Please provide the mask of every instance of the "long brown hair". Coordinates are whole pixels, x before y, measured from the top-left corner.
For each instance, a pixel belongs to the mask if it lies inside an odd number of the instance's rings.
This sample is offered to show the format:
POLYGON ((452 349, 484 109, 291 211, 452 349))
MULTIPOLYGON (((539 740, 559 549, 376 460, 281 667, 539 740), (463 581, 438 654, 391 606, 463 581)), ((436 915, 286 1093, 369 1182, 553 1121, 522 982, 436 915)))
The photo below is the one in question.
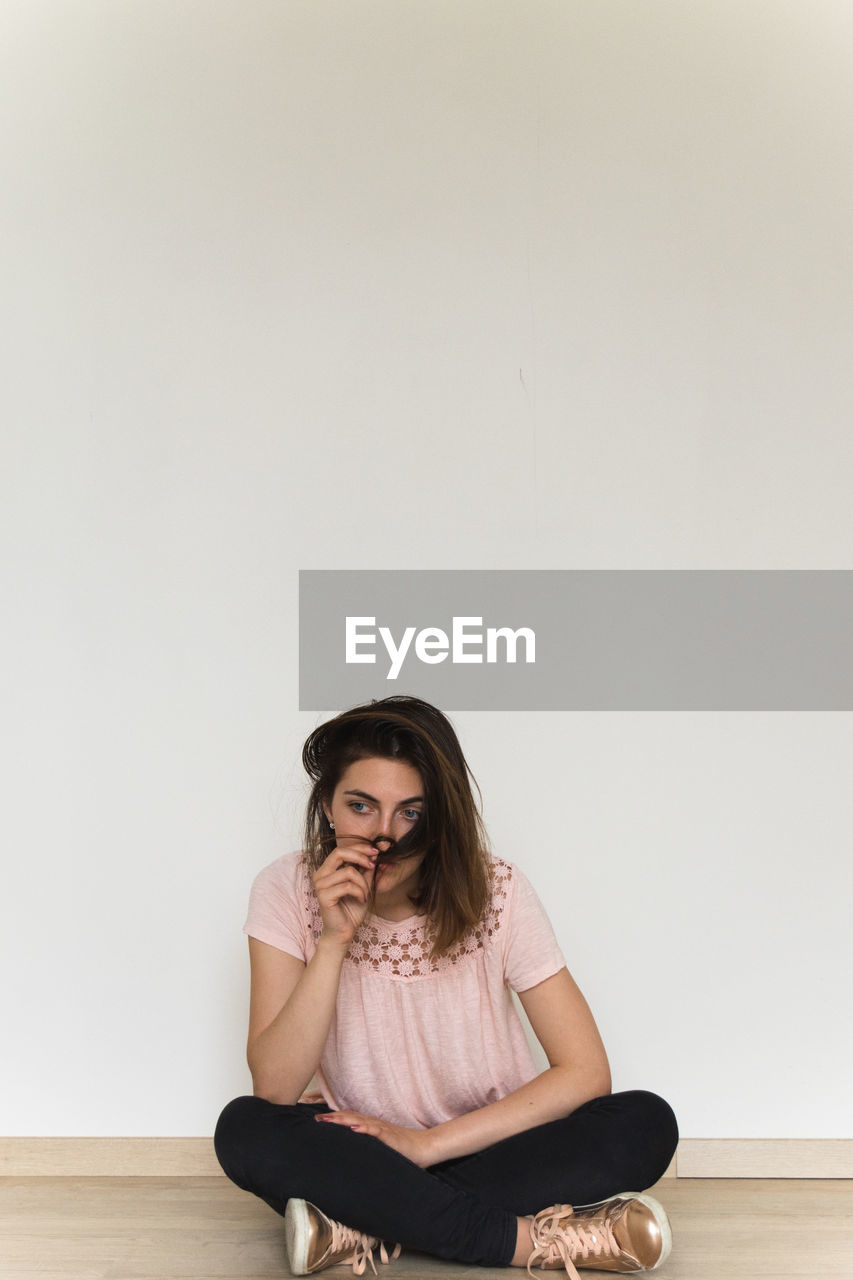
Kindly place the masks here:
POLYGON ((345 770, 356 760, 377 757, 399 760, 414 767, 420 774, 424 790, 422 812, 406 843, 408 852, 425 852, 413 904, 427 915, 431 927, 433 957, 447 951, 482 921, 490 898, 488 838, 471 788, 477 786, 450 721, 437 708, 419 698, 397 695, 352 708, 313 730, 303 746, 302 762, 313 784, 306 812, 304 846, 313 869, 320 867, 337 840, 324 813, 345 770))

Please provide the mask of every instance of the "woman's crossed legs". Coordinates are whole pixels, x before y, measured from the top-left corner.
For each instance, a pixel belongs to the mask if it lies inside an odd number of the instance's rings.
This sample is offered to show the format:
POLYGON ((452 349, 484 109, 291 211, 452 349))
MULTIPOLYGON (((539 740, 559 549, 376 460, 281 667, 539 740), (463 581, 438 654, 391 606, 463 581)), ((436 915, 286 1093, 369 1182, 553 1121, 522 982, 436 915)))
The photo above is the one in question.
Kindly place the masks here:
POLYGON ((240 1187, 257 1195, 282 1215, 290 1198, 308 1199, 332 1219, 373 1236, 442 1258, 477 1265, 509 1265, 516 1250, 519 1217, 534 1214, 555 1203, 587 1206, 626 1190, 641 1191, 662 1177, 674 1153, 678 1136, 675 1116, 666 1101, 646 1091, 629 1091, 593 1099, 568 1116, 512 1136, 476 1154, 422 1169, 375 1138, 353 1132, 343 1126, 316 1123, 315 1115, 329 1108, 313 1104, 279 1105, 254 1097, 235 1098, 222 1112, 215 1134, 216 1153, 225 1173, 240 1187))

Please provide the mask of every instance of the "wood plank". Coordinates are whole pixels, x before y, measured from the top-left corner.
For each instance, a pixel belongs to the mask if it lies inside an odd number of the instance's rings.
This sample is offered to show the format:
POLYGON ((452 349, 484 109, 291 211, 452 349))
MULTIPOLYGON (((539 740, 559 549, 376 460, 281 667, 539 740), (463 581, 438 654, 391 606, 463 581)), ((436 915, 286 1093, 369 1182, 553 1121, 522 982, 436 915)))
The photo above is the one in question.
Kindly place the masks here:
MULTIPOLYGON (((0 1137, 0 1176, 27 1177, 69 1176, 74 1177, 201 1177, 222 1176, 210 1138, 150 1137, 0 1137)), ((853 1178, 853 1140, 751 1139, 681 1139, 676 1157, 664 1177, 668 1178, 853 1178)))
MULTIPOLYGON (((214 1153, 212 1138, 192 1138, 30 1137, 0 1138, 0 1176, 25 1177, 195 1177, 224 1176, 214 1153)), ((676 1177, 676 1162, 674 1158, 665 1176, 676 1177)))
POLYGON ((0 1176, 28 1177, 61 1176, 95 1177, 144 1176, 161 1177, 224 1176, 216 1159, 211 1138, 151 1137, 0 1137, 0 1176))
POLYGON ((853 1177, 853 1140, 761 1139, 682 1139, 679 1144, 676 1161, 678 1178, 797 1178, 841 1179, 853 1177))

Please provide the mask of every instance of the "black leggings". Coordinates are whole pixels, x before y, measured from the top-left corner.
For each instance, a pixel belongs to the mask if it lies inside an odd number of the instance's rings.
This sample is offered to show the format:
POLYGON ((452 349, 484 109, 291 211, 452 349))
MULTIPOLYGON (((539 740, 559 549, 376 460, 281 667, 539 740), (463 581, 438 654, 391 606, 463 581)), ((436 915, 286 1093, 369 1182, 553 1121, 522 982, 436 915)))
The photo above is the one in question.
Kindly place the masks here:
POLYGON ((446 1259, 488 1266, 509 1265, 516 1249, 517 1216, 534 1214, 555 1203, 589 1205, 624 1191, 641 1191, 662 1177, 675 1151, 679 1131, 671 1108, 663 1099, 643 1090, 607 1095, 584 1104, 566 1118, 538 1126, 501 1141, 480 1152, 422 1169, 372 1136, 356 1133, 343 1126, 317 1123, 313 1117, 329 1108, 313 1104, 279 1105, 254 1097, 239 1097, 227 1105, 219 1119, 214 1139, 217 1158, 230 1179, 283 1214, 289 1197, 305 1198, 332 1218, 368 1234, 446 1259))

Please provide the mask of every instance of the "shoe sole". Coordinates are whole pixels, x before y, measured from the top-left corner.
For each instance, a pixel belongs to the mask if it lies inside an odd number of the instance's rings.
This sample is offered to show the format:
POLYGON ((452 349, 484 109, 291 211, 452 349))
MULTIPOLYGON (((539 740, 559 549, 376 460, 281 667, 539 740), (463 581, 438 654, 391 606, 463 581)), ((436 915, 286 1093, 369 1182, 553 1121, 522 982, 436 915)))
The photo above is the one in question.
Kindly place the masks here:
POLYGON ((285 1242, 290 1269, 294 1275, 304 1275, 309 1273, 308 1262, 308 1251, 310 1243, 310 1226, 307 1208, 307 1202, 303 1199, 290 1199, 287 1204, 285 1214, 285 1242))
POLYGON ((634 1200, 643 1204, 652 1212, 661 1234, 661 1254, 658 1260, 650 1267, 644 1269, 649 1271, 654 1270, 663 1265, 671 1252, 672 1244, 672 1234, 668 1217, 662 1205, 654 1198, 648 1195, 636 1193, 623 1193, 611 1198, 619 1200, 634 1200))

